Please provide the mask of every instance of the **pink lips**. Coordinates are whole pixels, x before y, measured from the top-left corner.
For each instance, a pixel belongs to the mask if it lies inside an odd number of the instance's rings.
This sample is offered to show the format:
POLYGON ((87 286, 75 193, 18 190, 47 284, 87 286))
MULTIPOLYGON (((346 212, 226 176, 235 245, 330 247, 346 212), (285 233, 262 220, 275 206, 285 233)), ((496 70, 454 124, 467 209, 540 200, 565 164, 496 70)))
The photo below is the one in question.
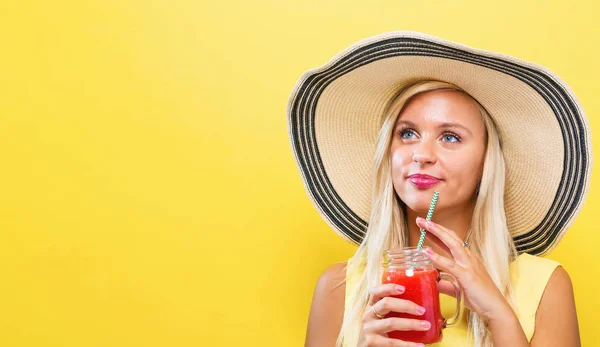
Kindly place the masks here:
POLYGON ((436 184, 442 180, 439 179, 428 175, 420 174, 415 174, 408 177, 408 181, 417 187, 423 189, 423 188, 427 188, 431 186, 436 184))

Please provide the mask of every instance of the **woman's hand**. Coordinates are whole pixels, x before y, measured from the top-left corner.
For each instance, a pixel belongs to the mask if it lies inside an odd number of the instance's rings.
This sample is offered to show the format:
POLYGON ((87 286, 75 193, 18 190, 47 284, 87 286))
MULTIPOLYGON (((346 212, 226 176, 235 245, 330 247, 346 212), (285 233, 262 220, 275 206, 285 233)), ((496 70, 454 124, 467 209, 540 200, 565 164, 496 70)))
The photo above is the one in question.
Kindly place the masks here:
POLYGON ((381 318, 376 315, 376 311, 380 316, 384 316, 391 312, 399 312, 419 316, 424 315, 425 309, 410 301, 392 297, 393 295, 398 296, 404 292, 404 287, 394 284, 384 284, 375 287, 369 290, 369 299, 362 321, 362 327, 359 338, 358 346, 362 347, 387 346, 412 347, 423 347, 424 345, 420 343, 407 342, 396 339, 392 339, 387 336, 388 332, 399 330, 408 331, 408 330, 425 331, 429 330, 431 326, 430 322, 425 320, 397 318, 393 317, 385 318, 381 318))
MULTIPOLYGON (((431 248, 427 248, 425 253, 437 268, 451 274, 456 278, 463 290, 465 299, 465 306, 478 314, 487 320, 492 320, 496 317, 501 317, 508 312, 512 312, 510 306, 489 275, 480 257, 463 246, 463 241, 457 236, 455 232, 433 222, 417 217, 417 224, 420 228, 428 231, 437 237, 449 248, 454 259, 449 259, 434 252, 431 248)), ((440 290, 446 293, 446 290, 440 290)))

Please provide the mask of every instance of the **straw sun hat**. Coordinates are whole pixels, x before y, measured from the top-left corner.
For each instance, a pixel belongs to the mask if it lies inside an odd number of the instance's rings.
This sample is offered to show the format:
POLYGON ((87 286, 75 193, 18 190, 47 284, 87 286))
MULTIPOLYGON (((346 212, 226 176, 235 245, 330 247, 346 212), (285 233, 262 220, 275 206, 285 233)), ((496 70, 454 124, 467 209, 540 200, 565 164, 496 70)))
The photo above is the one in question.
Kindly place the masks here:
POLYGON ((370 213, 372 181, 371 167, 381 118, 389 101, 407 84, 420 79, 442 80, 458 86, 470 94, 484 106, 496 123, 502 141, 506 167, 505 207, 508 226, 519 252, 541 255, 550 251, 556 246, 580 210, 586 197, 591 175, 592 151, 589 126, 582 106, 568 85, 547 68, 506 55, 473 48, 426 34, 396 30, 359 41, 335 56, 322 66, 305 72, 297 82, 290 96, 287 108, 288 131, 294 155, 309 197, 325 220, 339 235, 352 242, 360 243, 364 237, 370 213))

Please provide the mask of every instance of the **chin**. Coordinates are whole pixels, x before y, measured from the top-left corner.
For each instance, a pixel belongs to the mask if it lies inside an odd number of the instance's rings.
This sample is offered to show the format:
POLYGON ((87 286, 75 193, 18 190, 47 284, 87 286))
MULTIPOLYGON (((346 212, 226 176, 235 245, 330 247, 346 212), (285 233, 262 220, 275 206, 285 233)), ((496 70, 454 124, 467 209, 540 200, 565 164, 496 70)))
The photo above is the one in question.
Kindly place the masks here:
POLYGON ((431 196, 417 199, 416 200, 414 196, 413 197, 405 200, 401 198, 403 202, 404 202, 407 208, 418 213, 426 214, 428 212, 431 201, 431 196))
MULTIPOLYGON (((419 213, 427 213, 429 209, 433 195, 435 191, 434 189, 429 189, 425 190, 421 190, 414 192, 407 192, 399 196, 402 201, 403 201, 407 208, 419 213)), ((439 206, 439 200, 437 206, 439 206)))

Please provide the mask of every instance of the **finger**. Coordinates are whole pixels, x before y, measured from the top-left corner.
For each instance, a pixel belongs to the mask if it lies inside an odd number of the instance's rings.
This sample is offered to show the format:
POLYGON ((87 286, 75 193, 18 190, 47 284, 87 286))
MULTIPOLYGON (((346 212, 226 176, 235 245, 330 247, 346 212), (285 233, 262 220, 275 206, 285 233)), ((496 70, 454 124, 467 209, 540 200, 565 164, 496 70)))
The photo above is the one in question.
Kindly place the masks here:
POLYGON ((365 346, 372 347, 424 347, 424 344, 420 343, 409 342, 396 339, 388 338, 381 335, 370 335, 365 338, 365 346))
POLYGON ((420 343, 410 342, 385 337, 381 335, 370 335, 365 338, 365 346, 372 347, 424 347, 424 344, 420 343))
POLYGON ((374 305, 376 311, 381 315, 385 315, 392 312, 406 313, 419 316, 424 314, 426 310, 424 307, 422 307, 411 301, 392 297, 384 297, 376 303, 374 305))
POLYGON ((454 297, 456 296, 456 292, 454 287, 451 282, 444 280, 440 280, 438 283, 438 291, 443 294, 454 297))
POLYGON ((419 217, 417 221, 418 226, 430 232, 440 239, 450 250, 454 258, 462 265, 466 267, 470 263, 469 256, 466 252, 466 248, 462 244, 462 242, 454 232, 431 221, 427 221, 419 217))
POLYGON ((391 283, 387 284, 383 284, 372 288, 368 290, 369 294, 369 298, 368 305, 371 306, 383 298, 394 295, 398 295, 404 293, 405 289, 403 286, 391 283))
POLYGON ((382 319, 371 322, 370 331, 377 333, 387 333, 393 331, 427 331, 431 328, 431 324, 428 320, 409 319, 405 318, 389 317, 391 318, 382 319))
POLYGON ((465 268, 458 264, 454 261, 440 255, 434 252, 431 248, 426 248, 425 253, 430 260, 431 260, 435 267, 449 273, 455 277, 459 282, 463 276, 466 270, 465 268))
POLYGON ((462 241, 455 232, 443 226, 432 221, 428 221, 425 219, 421 217, 417 217, 417 225, 422 229, 424 229, 428 231, 433 231, 429 229, 431 228, 435 228, 437 232, 441 232, 446 233, 457 243, 463 244, 462 243, 462 241))

